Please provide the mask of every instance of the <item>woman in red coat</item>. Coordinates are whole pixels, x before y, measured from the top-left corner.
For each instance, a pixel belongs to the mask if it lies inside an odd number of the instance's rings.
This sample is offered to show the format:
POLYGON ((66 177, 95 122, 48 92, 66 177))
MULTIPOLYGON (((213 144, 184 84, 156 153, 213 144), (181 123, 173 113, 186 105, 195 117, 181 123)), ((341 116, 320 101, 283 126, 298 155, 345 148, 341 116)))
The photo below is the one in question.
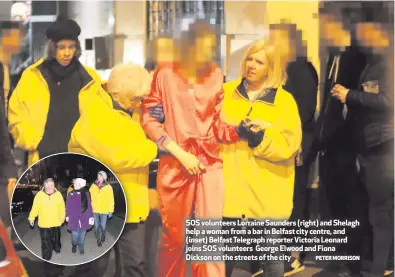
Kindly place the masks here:
MULTIPOLYGON (((239 139, 235 126, 229 126, 221 123, 219 116, 223 98, 223 75, 220 69, 212 60, 216 37, 210 25, 197 23, 190 25, 189 31, 183 34, 180 62, 164 65, 156 71, 153 77, 151 93, 144 101, 143 127, 151 139, 172 155, 160 156, 157 177, 157 188, 159 196, 163 228, 161 246, 159 252, 158 277, 186 277, 186 266, 184 244, 185 220, 191 217, 194 212, 196 218, 222 219, 223 197, 224 191, 222 161, 219 155, 220 149, 219 141, 233 142, 239 139), (158 120, 154 113, 159 110, 164 112, 164 120, 158 120)), ((209 262, 192 263, 192 277, 222 277, 225 273, 224 262, 209 262)))

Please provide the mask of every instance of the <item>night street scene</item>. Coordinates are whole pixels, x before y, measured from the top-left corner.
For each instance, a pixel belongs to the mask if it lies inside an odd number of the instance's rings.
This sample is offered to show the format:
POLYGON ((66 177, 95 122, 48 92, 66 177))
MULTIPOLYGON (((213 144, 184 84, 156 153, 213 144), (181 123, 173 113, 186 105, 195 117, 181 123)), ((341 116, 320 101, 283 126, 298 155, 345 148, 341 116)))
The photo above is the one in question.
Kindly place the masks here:
POLYGON ((64 1, 0 0, 0 277, 329 277, 394 277, 394 1, 268 0, 249 1, 241 0, 78 0, 64 1), (203 242, 204 255, 194 255, 196 226, 184 226, 203 219, 222 226, 220 244, 216 240, 203 242), (252 226, 254 222, 267 223, 282 221, 286 226, 252 226), (217 246, 223 246, 224 255, 214 255, 217 246), (227 229, 229 223, 241 228, 227 229))
POLYGON ((126 209, 124 192, 117 179, 106 166, 87 156, 77 154, 67 153, 47 157, 41 160, 28 169, 20 179, 13 194, 11 208, 12 218, 15 230, 21 241, 33 254, 52 263, 63 265, 74 265, 86 263, 97 258, 111 248, 118 238, 124 226, 126 209), (105 178, 99 189, 97 184, 102 174, 105 178), (47 188, 54 184, 54 190, 49 192, 47 188), (81 208, 86 201, 85 208, 81 208))

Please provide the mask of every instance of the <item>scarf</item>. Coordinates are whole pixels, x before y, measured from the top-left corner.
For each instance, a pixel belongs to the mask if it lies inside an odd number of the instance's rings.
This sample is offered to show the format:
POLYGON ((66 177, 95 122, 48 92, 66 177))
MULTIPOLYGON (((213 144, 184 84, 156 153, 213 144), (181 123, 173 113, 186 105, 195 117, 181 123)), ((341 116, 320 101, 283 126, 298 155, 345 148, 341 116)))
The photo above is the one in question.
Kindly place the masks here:
POLYGON ((88 200, 86 194, 87 191, 85 187, 82 188, 78 190, 73 188, 73 192, 76 193, 80 193, 81 195, 81 212, 83 213, 87 210, 88 204, 88 200))
POLYGON ((67 76, 73 72, 78 69, 79 61, 75 58, 74 57, 68 66, 63 66, 56 61, 56 59, 50 60, 49 63, 49 69, 56 82, 60 82, 64 80, 67 76))

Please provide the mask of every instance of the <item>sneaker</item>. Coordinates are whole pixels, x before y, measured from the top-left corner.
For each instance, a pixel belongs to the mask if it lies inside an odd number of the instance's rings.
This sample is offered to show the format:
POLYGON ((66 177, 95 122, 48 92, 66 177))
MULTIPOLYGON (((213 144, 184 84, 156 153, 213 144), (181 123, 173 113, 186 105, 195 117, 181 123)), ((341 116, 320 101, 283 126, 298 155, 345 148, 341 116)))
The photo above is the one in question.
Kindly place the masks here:
POLYGON ((73 245, 72 248, 72 253, 76 253, 77 249, 77 248, 78 247, 73 245))
POLYGON ((284 275, 285 277, 293 275, 302 271, 306 268, 305 267, 302 261, 298 260, 300 259, 291 258, 291 259, 290 263, 285 263, 284 268, 284 275))

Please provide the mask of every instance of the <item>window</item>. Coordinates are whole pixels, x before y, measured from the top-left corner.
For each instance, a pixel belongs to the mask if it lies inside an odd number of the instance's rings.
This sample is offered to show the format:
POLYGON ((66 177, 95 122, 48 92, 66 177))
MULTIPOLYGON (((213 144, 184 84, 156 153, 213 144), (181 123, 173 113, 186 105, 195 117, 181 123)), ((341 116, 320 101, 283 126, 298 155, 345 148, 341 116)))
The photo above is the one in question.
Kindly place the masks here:
POLYGON ((146 0, 147 10, 147 43, 157 36, 163 34, 174 34, 182 30, 189 21, 195 18, 205 18, 212 24, 216 24, 218 28, 219 32, 217 47, 217 62, 221 65, 221 40, 220 35, 225 35, 224 3, 224 1, 203 1, 199 0, 195 1, 174 1, 146 0))

